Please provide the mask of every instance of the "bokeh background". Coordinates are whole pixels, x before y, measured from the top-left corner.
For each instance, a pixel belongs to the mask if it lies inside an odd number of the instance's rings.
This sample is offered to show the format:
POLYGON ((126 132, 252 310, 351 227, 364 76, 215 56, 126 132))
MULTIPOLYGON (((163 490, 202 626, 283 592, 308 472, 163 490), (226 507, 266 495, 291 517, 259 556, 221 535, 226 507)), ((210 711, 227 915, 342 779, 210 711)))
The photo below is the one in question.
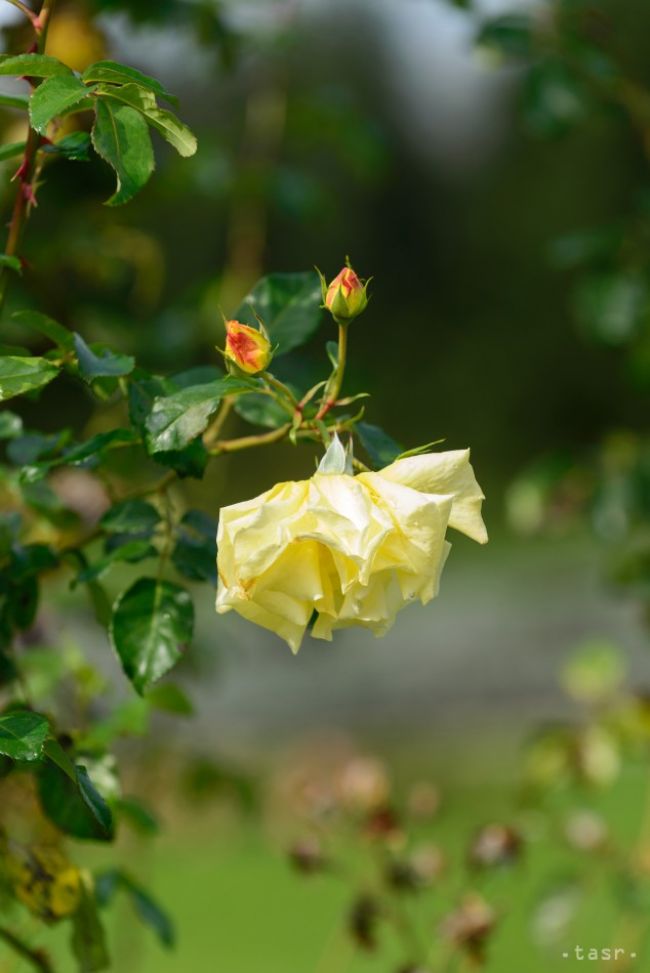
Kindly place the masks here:
MULTIPOLYGON (((618 645, 638 686, 648 677, 643 610, 617 588, 608 565, 630 526, 618 460, 634 451, 647 422, 650 372, 642 332, 648 318, 643 263, 629 240, 607 247, 602 240, 632 222, 637 252, 647 243, 647 157, 629 118, 613 105, 597 106, 569 85, 533 77, 524 61, 477 39, 485 22, 505 12, 545 17, 547 5, 494 0, 471 4, 426 0, 299 0, 292 2, 61 2, 48 49, 78 68, 106 53, 158 77, 181 97, 182 113, 200 137, 197 157, 179 161, 158 144, 158 174, 126 210, 101 207, 112 186, 106 168, 97 163, 51 165, 27 237, 28 272, 12 287, 11 304, 44 310, 92 340, 105 340, 158 373, 218 361, 213 347, 223 340, 220 310, 232 311, 255 280, 265 272, 319 268, 332 277, 348 253, 360 274, 373 277, 371 308, 353 327, 348 387, 370 392, 366 416, 409 447, 444 436, 446 449, 471 446, 474 467, 486 494, 487 549, 456 537, 439 598, 425 609, 410 609, 381 642, 354 631, 339 633, 332 646, 308 640, 297 659, 279 641, 232 616, 214 616, 211 591, 202 591, 197 642, 179 672, 197 713, 188 721, 163 720, 154 738, 125 745, 123 758, 136 790, 144 783, 166 826, 151 848, 125 846, 176 918, 180 946, 168 955, 121 916, 116 929, 119 970, 319 973, 346 891, 321 878, 308 890, 291 872, 283 856, 293 813, 276 794, 287 768, 358 750, 378 755, 398 781, 433 780, 445 796, 437 832, 453 844, 462 829, 503 808, 523 743, 536 727, 568 711, 557 675, 572 648, 594 638, 618 645), (189 777, 163 766, 156 740, 167 734, 179 764, 190 763, 189 777), (611 266, 622 249, 628 254, 622 271, 611 266)), ((221 460, 203 481, 186 487, 194 503, 217 514, 220 505, 259 493, 277 480, 306 476, 314 466, 311 451, 287 446, 221 460)), ((596 38, 638 83, 650 82, 650 9, 642 0, 586 4, 596 38)), ((70 424, 81 437, 117 423, 110 404, 99 410, 73 383, 58 382, 22 409, 25 423, 47 431, 70 424)), ((118 693, 127 693, 117 666, 78 598, 61 581, 46 606, 47 622, 66 651, 89 650, 118 693)), ((559 955, 532 945, 523 921, 496 948, 502 973, 563 968, 559 955)), ((280 376, 302 383, 321 376, 327 321, 302 354, 279 365, 280 376)), ((363 954, 342 960, 340 970, 389 970, 384 961, 363 954)), ((8 49, 15 49, 20 29, 9 3, 0 6, 8 49)), ((17 139, 16 121, 5 114, 4 141, 17 139)), ((129 576, 125 570, 107 582, 117 594, 129 576)), ((622 820, 636 798, 617 797, 622 820)))

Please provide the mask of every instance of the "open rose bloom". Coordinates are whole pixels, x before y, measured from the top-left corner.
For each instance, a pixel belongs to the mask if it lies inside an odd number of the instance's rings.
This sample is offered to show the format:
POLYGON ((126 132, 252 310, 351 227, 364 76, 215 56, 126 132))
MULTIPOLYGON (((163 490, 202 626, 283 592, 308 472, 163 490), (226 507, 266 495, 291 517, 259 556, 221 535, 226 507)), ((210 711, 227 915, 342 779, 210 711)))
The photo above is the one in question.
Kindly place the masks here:
POLYGON ((377 635, 383 635, 392 625, 398 610, 418 598, 424 605, 438 593, 440 575, 451 545, 445 539, 447 527, 455 528, 482 544, 488 540, 481 514, 482 493, 469 462, 469 449, 402 458, 380 471, 353 475, 316 472, 309 480, 280 483, 254 499, 222 508, 218 531, 218 587, 216 607, 219 614, 234 610, 245 618, 278 634, 296 653, 314 613, 313 637, 330 640, 334 629, 356 625, 371 629, 377 635))

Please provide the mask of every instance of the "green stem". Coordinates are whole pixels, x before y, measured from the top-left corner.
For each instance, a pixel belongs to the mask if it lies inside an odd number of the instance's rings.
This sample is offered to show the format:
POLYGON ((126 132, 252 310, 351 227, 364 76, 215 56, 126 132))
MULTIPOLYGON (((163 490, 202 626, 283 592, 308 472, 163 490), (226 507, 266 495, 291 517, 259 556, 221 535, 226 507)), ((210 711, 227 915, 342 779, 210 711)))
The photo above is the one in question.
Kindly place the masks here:
POLYGON ((292 427, 291 423, 287 423, 267 433, 242 437, 238 439, 217 441, 209 451, 213 455, 219 455, 223 453, 238 451, 246 449, 270 444, 278 442, 287 436, 292 427))
MULTIPOLYGON (((25 221, 33 195, 33 189, 36 167, 36 157, 41 141, 41 135, 30 127, 22 163, 18 171, 18 183, 10 222, 5 254, 16 257, 22 236, 25 221)), ((37 29, 36 53, 43 54, 46 46, 48 29, 54 6, 56 0, 44 0, 39 15, 32 21, 37 29)), ((2 308, 6 297, 9 269, 3 265, 0 269, 0 311, 2 308)))
POLYGON ((33 949, 21 940, 15 933, 4 927, 0 927, 0 939, 4 941, 14 952, 33 966, 40 973, 54 973, 54 968, 49 958, 45 952, 39 949, 33 949))
POLYGON ((331 408, 335 405, 341 389, 345 372, 347 353, 347 332, 348 328, 347 324, 338 321, 338 346, 337 365, 326 387, 322 403, 317 415, 315 419, 319 420, 323 418, 331 408))
POLYGON ((283 383, 270 374, 265 372, 262 376, 269 386, 279 392, 284 397, 287 399, 291 406, 291 414, 300 407, 298 401, 289 388, 283 383))
POLYGON ((233 397, 227 397, 222 402, 212 423, 203 435, 203 442, 207 450, 218 440, 219 435, 228 416, 234 404, 233 397))

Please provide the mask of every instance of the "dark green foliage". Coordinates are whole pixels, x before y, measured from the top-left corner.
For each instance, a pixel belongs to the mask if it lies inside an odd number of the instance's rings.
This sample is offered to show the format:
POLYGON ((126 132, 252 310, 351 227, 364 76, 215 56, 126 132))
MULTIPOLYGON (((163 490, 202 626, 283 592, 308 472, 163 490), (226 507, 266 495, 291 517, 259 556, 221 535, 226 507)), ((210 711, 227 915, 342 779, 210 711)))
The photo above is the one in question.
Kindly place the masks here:
POLYGON ((147 578, 141 578, 119 598, 114 608, 110 631, 112 643, 120 659, 125 672, 136 690, 141 694, 176 664, 192 638, 194 619, 193 605, 188 593, 182 588, 169 582, 147 578))
POLYGON ((50 760, 41 765, 38 772, 38 787, 40 800, 44 811, 54 824, 64 833, 79 839, 102 841, 110 841, 114 838, 112 813, 109 807, 92 782, 85 767, 81 764, 76 764, 74 780, 57 764, 50 760))

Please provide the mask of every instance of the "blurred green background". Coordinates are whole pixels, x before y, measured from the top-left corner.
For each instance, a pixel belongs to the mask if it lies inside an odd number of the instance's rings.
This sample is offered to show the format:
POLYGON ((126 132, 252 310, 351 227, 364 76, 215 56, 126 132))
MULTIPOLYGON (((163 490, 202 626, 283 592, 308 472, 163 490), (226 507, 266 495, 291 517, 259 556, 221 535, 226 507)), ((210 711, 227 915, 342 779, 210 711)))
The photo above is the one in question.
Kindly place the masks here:
MULTIPOLYGON (((641 611, 608 583, 605 547, 618 540, 611 492, 584 519, 571 516, 591 482, 580 466, 610 436, 632 442, 645 431, 650 397, 647 338, 632 357, 627 340, 647 325, 647 298, 638 291, 642 262, 632 254, 618 278, 606 264, 577 288, 576 232, 632 221, 636 246, 645 253, 648 179, 644 149, 620 109, 554 101, 531 84, 524 65, 473 43, 485 19, 514 8, 507 0, 473 5, 429 0, 301 0, 294 2, 62 2, 51 36, 51 51, 79 68, 105 52, 158 77, 181 96, 183 115, 199 135, 197 157, 179 161, 158 144, 158 174, 126 210, 102 208, 112 179, 100 163, 52 165, 28 230, 25 275, 12 287, 11 304, 42 309, 92 340, 105 340, 159 373, 216 361, 222 321, 262 273, 319 267, 331 278, 349 254, 360 275, 373 276, 371 309, 352 328, 348 387, 371 392, 365 416, 409 447, 445 436, 445 449, 471 446, 492 543, 484 550, 456 538, 438 601, 402 615, 390 635, 379 642, 353 631, 339 634, 331 646, 309 641, 296 659, 274 637, 212 612, 212 593, 202 591, 198 641, 180 671, 198 714, 186 723, 161 722, 178 752, 233 767, 255 782, 265 808, 277 773, 297 749, 343 738, 386 759, 398 778, 430 777, 449 795, 435 838, 455 846, 466 828, 504 811, 522 740, 540 723, 567 713, 555 675, 571 647, 594 636, 611 639, 625 651, 636 685, 649 676, 641 611), (561 471, 576 473, 549 516, 536 489, 561 471), (532 467, 532 481, 514 481, 532 467)), ((214 800, 171 798, 178 776, 170 771, 169 788, 152 741, 126 746, 123 763, 146 773, 168 829, 151 851, 125 842, 125 851, 176 917, 180 946, 168 956, 121 917, 115 930, 120 970, 336 973, 390 969, 390 956, 331 957, 345 891, 322 877, 309 890, 289 871, 282 853, 291 826, 260 810, 237 814, 217 786, 214 800)), ((277 480, 310 475, 313 454, 287 446, 221 461, 202 483, 186 487, 196 504, 217 514, 220 505, 259 493, 277 480)), ((644 0, 586 4, 596 32, 636 82, 650 84, 650 9, 644 0)), ((111 404, 98 411, 78 386, 60 381, 22 408, 26 425, 46 430, 70 424, 81 437, 116 423, 111 404)), ((77 597, 62 585, 46 607, 47 621, 62 644, 83 646, 123 694, 122 677, 77 597)), ((533 945, 522 913, 534 896, 534 861, 521 876, 521 916, 497 944, 493 968, 507 973, 568 968, 566 961, 533 945)), ((302 355, 281 360, 279 376, 304 384, 321 376, 327 323, 302 355)), ((634 772, 610 799, 616 826, 625 832, 638 801, 634 772)), ((583 921, 598 945, 609 945, 610 918, 595 895, 583 921)), ((9 3, 1 7, 11 50, 21 43, 9 3)), ((16 139, 16 121, 5 115, 4 141, 16 139)), ((513 6, 545 16, 544 3, 513 6)), ((115 593, 125 585, 126 572, 109 580, 115 593)), ((3 180, 3 207, 7 210, 12 188, 3 180)))

